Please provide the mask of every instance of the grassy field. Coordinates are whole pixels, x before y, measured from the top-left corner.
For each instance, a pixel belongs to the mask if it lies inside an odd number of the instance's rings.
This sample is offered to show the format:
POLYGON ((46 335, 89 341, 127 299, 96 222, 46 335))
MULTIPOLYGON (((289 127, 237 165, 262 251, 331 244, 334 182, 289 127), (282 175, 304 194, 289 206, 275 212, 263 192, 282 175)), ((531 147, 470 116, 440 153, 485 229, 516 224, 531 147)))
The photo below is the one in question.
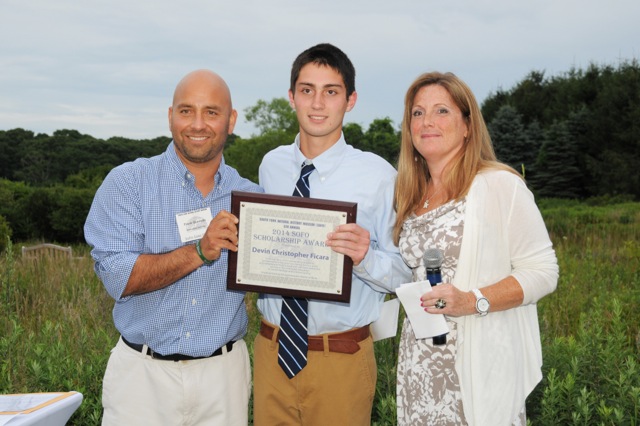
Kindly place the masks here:
MULTIPOLYGON (((541 207, 558 255, 561 273, 557 291, 538 304, 544 352, 544 379, 529 398, 527 404, 529 423, 533 425, 639 425, 640 419, 640 202, 600 206, 553 200, 542 200, 541 207)), ((0 307, 3 313, 0 323, 0 394, 75 390, 83 393, 84 401, 69 423, 75 425, 98 425, 101 417, 101 383, 109 352, 118 337, 111 318, 112 302, 93 272, 87 246, 74 246, 74 255, 82 257, 62 264, 24 261, 17 255, 19 247, 15 246, 4 253, 0 261, 0 307)), ((373 421, 377 425, 395 425, 395 374, 398 338, 375 343, 379 374, 373 421)), ((246 340, 250 347, 258 330, 259 316, 255 307, 255 295, 247 295, 247 303, 250 319, 250 329, 246 340)))

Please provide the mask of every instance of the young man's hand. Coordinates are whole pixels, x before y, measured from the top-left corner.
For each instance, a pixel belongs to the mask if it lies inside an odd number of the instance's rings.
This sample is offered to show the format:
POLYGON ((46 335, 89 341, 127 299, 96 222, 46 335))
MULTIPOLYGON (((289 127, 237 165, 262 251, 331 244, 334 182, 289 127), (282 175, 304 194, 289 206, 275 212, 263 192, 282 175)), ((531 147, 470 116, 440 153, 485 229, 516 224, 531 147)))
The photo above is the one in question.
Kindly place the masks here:
POLYGON ((334 231, 328 234, 326 244, 336 252, 349 256, 352 260, 355 266, 359 265, 364 258, 369 248, 370 242, 370 232, 354 223, 353 223, 338 226, 334 231))

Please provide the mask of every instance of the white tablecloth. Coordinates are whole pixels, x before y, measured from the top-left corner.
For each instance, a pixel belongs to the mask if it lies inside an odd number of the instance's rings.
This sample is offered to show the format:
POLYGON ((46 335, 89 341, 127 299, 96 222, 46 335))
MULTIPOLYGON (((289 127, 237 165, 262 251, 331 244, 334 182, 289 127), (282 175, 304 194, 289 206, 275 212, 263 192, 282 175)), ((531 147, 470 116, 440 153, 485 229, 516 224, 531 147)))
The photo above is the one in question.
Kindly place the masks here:
POLYGON ((41 393, 6 395, 0 395, 0 426, 64 426, 72 415, 81 404, 83 399, 83 394, 76 392, 61 392, 59 393, 41 393), (15 413, 13 414, 2 414, 4 413, 15 413))

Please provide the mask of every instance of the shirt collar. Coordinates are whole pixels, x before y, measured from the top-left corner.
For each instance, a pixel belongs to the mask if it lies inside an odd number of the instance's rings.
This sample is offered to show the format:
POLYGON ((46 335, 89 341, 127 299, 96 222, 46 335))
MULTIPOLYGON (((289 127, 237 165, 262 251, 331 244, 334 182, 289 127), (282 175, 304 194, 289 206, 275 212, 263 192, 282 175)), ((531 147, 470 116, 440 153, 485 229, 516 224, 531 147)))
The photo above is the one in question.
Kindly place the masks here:
MULTIPOLYGON (((177 154, 175 146, 173 140, 167 148, 166 153, 168 159, 171 166, 176 172, 180 176, 184 179, 186 179, 193 183, 194 182, 194 178, 192 174, 186 167, 177 154)), ((224 156, 221 159, 220 165, 216 174, 214 178, 215 180, 215 186, 219 185, 226 175, 227 169, 225 166, 225 161, 224 156)))
POLYGON ((297 135, 295 141, 294 157, 298 173, 300 168, 305 161, 313 163, 321 179, 322 180, 338 168, 343 158, 348 146, 344 138, 344 134, 342 132, 339 140, 327 150, 318 156, 310 160, 306 159, 300 148, 300 134, 297 135))

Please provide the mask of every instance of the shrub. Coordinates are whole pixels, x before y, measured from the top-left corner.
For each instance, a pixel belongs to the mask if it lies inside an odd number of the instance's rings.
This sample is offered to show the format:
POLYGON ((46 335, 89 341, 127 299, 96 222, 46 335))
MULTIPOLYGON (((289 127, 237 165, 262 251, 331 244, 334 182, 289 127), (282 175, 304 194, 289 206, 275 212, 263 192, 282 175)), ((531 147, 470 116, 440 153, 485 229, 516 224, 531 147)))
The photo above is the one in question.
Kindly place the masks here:
POLYGON ((535 419, 535 424, 545 425, 550 424, 637 424, 640 417, 640 360, 637 347, 629 338, 627 325, 623 318, 623 312, 620 302, 616 299, 610 300, 606 296, 597 299, 595 305, 601 308, 581 315, 579 330, 576 336, 556 337, 546 336, 544 347, 545 379, 528 401, 528 414, 535 419))
POLYGON ((11 238, 12 234, 12 230, 8 222, 4 216, 0 215, 0 253, 2 253, 6 248, 11 238))

